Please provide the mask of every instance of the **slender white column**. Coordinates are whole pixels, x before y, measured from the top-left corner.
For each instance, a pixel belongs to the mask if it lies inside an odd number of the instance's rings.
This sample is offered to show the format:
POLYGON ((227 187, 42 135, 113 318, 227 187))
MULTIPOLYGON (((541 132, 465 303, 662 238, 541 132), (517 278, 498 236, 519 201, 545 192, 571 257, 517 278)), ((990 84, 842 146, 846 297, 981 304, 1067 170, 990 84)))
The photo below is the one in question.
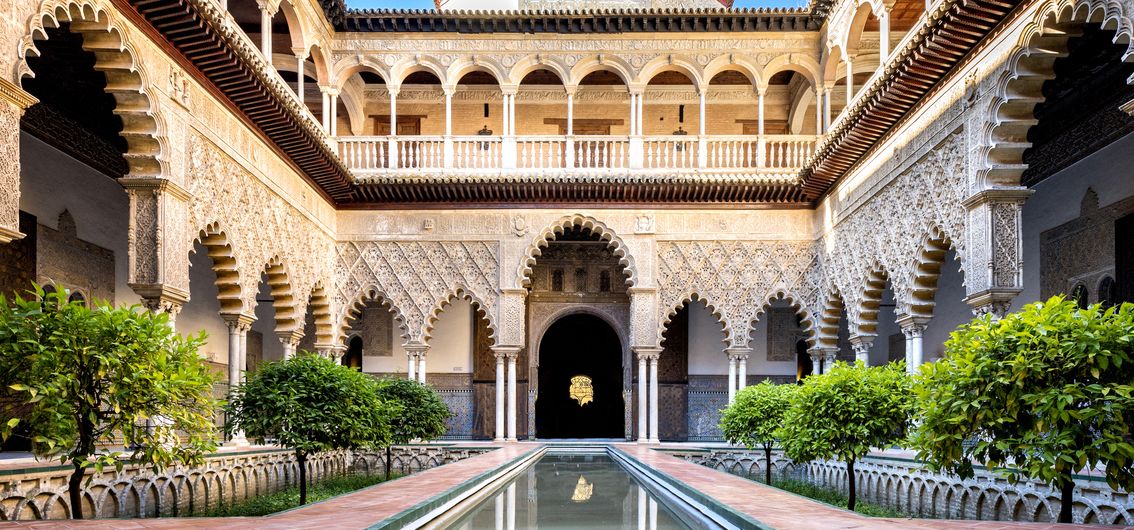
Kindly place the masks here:
POLYGON ((825 132, 829 130, 831 123, 831 103, 830 101, 832 89, 828 88, 823 91, 823 103, 824 111, 823 129, 825 132))
POLYGON ((567 93, 567 115, 566 134, 570 136, 574 134, 573 129, 573 104, 574 102, 573 93, 567 93))
POLYGON ((508 441, 517 441, 517 377, 516 368, 517 352, 510 352, 508 355, 508 375, 507 388, 508 394, 507 398, 508 404, 507 409, 507 437, 508 441))
POLYGON ((387 140, 387 166, 390 168, 399 168, 399 157, 397 141, 397 98, 400 90, 400 86, 393 86, 387 85, 390 99, 389 105, 390 119, 390 134, 387 140))
POLYGON ((505 405, 504 401, 505 389, 505 355, 501 353, 495 353, 496 360, 495 397, 495 441, 504 441, 505 437, 505 405))
POLYGON ((508 129, 510 135, 515 136, 516 134, 516 94, 510 94, 508 99, 509 103, 509 125, 508 129))
POLYGON ((636 130, 637 122, 637 95, 632 92, 630 94, 630 115, 629 134, 632 136, 639 134, 636 130))
POLYGON ((294 48, 293 51, 297 61, 297 76, 296 95, 300 102, 306 106, 305 97, 305 63, 307 55, 306 51, 301 48, 294 48))
POLYGON ((648 415, 647 398, 647 357, 639 352, 638 357, 638 443, 648 443, 647 420, 648 415))
POLYGON ((879 46, 880 68, 885 68, 888 59, 890 42, 889 41, 889 12, 884 10, 882 14, 878 16, 879 22, 879 46))
POLYGON ((389 104, 390 120, 389 118, 390 126, 390 135, 392 137, 397 135, 397 99, 398 91, 392 89, 389 94, 390 100, 389 104))
POLYGON ((764 89, 759 89, 757 94, 758 96, 758 134, 762 136, 765 134, 765 93, 764 89))
POLYGON ((910 357, 910 365, 908 368, 911 373, 915 373, 924 362, 923 341, 923 337, 925 326, 917 326, 911 330, 912 336, 912 351, 910 357))
POLYGON ((273 13, 268 9, 266 5, 261 4, 260 8, 261 16, 261 49, 266 62, 270 65, 272 64, 272 21, 273 13))
POLYGON ((636 115, 637 121, 636 130, 638 135, 644 135, 644 129, 643 125, 644 121, 644 89, 642 93, 638 94, 637 101, 637 108, 636 115))
POLYGON ((516 508, 516 489, 515 482, 511 482, 506 489, 506 499, 505 503, 506 527, 507 530, 515 530, 516 508))
POLYGON ((289 359, 295 356, 298 344, 303 336, 303 331, 280 331, 276 333, 283 347, 283 353, 284 359, 289 359))
POLYGON ((813 91, 815 99, 815 107, 816 135, 820 135, 824 133, 823 118, 823 111, 821 91, 817 86, 813 91))
POLYGON ((321 97, 322 95, 321 110, 322 123, 324 131, 330 134, 330 118, 329 105, 330 99, 328 90, 324 87, 320 87, 321 97))
POLYGON ((426 363, 426 351, 422 351, 418 353, 418 367, 417 371, 418 381, 423 384, 427 383, 426 374, 427 376, 426 363))
POLYGON ((822 364, 821 366, 822 355, 817 351, 808 351, 812 361, 813 370, 812 373, 814 375, 818 375, 822 373, 822 364))
MULTIPOLYGON (((229 376, 228 380, 230 389, 234 389, 240 385, 243 379, 243 373, 246 368, 247 340, 247 333, 255 319, 248 315, 236 314, 234 315, 222 315, 229 330, 229 376)), ((247 441, 243 432, 235 432, 228 443, 232 445, 246 445, 247 441)))
POLYGON ((658 426, 659 422, 658 409, 658 394, 659 390, 657 377, 658 371, 658 360, 659 354, 655 353, 650 356, 649 361, 649 376, 650 380, 649 385, 650 392, 649 415, 649 425, 650 443, 659 443, 659 439, 658 426))
POLYGON ((451 91, 445 91, 445 136, 452 136, 452 95, 451 91))
POLYGON ((898 320, 898 323, 906 337, 906 369, 908 373, 915 373, 920 365, 924 363, 923 344, 923 335, 926 328, 928 320, 922 317, 905 317, 898 320))
POLYGON ((651 497, 648 501, 649 505, 649 530, 657 530, 658 508, 657 500, 651 497))
POLYGON ((699 92, 699 136, 706 136, 706 89, 701 89, 699 92))
POLYGON ((330 96, 330 136, 337 136, 337 109, 338 89, 331 91, 330 96))
POLYGON ((853 100, 854 94, 853 67, 853 61, 849 56, 845 59, 846 65, 846 105, 849 109, 853 100))
POLYGON ((730 405, 734 402, 737 387, 736 382, 737 375, 736 370, 737 361, 736 357, 730 354, 728 357, 728 399, 727 403, 730 405))
POLYGON ((407 378, 410 380, 417 380, 416 371, 417 367, 416 352, 407 351, 406 353, 408 362, 407 369, 407 378))
POLYGON ((853 352, 855 353, 856 361, 861 361, 865 366, 870 366, 869 351, 872 345, 873 337, 871 336, 863 336, 855 335, 850 338, 850 340, 853 352))
POLYGON ((737 391, 743 390, 746 386, 747 366, 748 355, 742 355, 738 357, 738 370, 737 391))

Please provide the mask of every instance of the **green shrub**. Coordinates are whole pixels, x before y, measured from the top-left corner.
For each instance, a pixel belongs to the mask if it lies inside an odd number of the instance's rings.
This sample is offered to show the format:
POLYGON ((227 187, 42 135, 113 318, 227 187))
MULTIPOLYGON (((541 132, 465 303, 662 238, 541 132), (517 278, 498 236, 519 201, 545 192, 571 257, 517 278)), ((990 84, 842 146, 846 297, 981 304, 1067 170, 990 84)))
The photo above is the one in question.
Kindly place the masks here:
POLYGON ((784 416, 790 404, 790 399, 796 389, 796 385, 778 385, 766 380, 759 384, 746 387, 739 392, 731 405, 722 411, 720 426, 725 437, 730 443, 741 444, 750 449, 760 446, 764 450, 765 458, 765 483, 772 484, 772 466, 771 455, 777 432, 782 426, 784 416))

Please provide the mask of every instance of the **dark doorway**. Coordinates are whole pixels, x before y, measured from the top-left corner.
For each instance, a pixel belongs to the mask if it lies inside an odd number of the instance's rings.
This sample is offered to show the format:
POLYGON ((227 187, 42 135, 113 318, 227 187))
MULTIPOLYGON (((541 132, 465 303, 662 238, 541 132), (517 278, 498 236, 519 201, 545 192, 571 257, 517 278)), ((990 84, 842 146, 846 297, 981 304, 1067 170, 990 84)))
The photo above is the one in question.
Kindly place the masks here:
POLYGON ((1117 304, 1125 302, 1134 302, 1134 213, 1121 218, 1115 222, 1115 255, 1116 283, 1117 299, 1112 301, 1117 304))
POLYGON ((363 339, 358 336, 354 336, 349 341, 347 350, 341 361, 342 365, 361 371, 362 367, 362 361, 363 339))
POLYGON ((539 361, 539 389, 536 404, 536 433, 538 438, 621 438, 625 437, 621 342, 615 332, 603 319, 587 314, 573 314, 559 319, 547 330, 540 342, 539 361), (573 393, 573 379, 582 376, 590 380, 576 380, 573 393), (590 400, 586 399, 588 385, 590 390, 590 400))

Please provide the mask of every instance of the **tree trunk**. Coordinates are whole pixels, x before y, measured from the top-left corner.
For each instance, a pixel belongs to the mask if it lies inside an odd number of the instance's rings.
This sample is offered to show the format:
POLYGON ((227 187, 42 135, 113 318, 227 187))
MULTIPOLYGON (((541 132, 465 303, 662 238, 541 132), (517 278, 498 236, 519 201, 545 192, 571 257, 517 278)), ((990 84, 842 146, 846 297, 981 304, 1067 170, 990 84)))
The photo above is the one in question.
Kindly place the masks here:
POLYGON ((385 461, 385 480, 390 480, 392 452, 391 445, 387 445, 385 449, 386 458, 385 461))
POLYGON ((847 460, 846 465, 848 485, 848 510, 855 511, 856 503, 856 484, 854 468, 854 460, 847 460))
POLYGON ((74 459, 73 463, 74 469, 69 478, 68 483, 68 491, 70 503, 70 514, 72 519, 83 519, 81 496, 81 488, 83 479, 85 474, 85 470, 82 466, 82 461, 74 459))
POLYGON ((305 506, 307 498, 307 487, 306 456, 304 452, 297 451, 296 454, 299 471, 299 491, 300 493, 299 504, 305 506))
POLYGON ((764 447, 766 467, 765 465, 765 481, 767 485, 772 485, 772 448, 771 444, 766 444, 764 447))
POLYGON ((1069 471, 1060 481, 1061 504, 1058 519, 1058 523, 1072 523, 1073 501, 1073 497, 1075 484, 1069 471))

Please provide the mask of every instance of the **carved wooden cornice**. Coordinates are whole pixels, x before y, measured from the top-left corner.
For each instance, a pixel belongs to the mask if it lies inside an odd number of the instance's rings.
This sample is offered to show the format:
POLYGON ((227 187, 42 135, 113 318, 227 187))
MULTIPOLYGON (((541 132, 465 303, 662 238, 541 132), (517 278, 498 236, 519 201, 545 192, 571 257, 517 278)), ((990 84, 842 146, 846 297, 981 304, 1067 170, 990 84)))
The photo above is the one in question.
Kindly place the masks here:
POLYGON ((206 83, 210 83, 261 131, 285 159, 290 161, 334 202, 348 201, 353 197, 351 175, 325 141, 325 135, 318 125, 308 118, 306 110, 279 76, 274 74, 257 49, 242 35, 239 26, 230 23, 226 12, 214 0, 122 0, 134 8, 174 48, 196 67, 206 83))
POLYGON ((897 129, 915 107, 945 79, 1016 7, 1027 0, 941 0, 928 15, 925 27, 919 27, 917 36, 895 54, 883 73, 857 97, 835 128, 829 131, 801 173, 805 193, 817 201, 830 190, 836 181, 852 168, 889 133, 897 129))

